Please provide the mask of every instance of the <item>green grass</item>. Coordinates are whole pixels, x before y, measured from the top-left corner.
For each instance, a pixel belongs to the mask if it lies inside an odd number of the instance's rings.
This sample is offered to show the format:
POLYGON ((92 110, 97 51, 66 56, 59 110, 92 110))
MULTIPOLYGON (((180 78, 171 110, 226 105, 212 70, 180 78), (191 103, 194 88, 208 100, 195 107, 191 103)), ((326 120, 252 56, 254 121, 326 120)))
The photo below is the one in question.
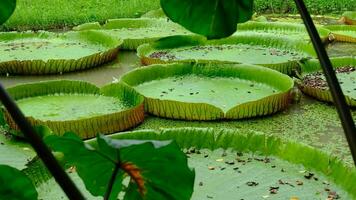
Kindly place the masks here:
MULTIPOLYGON (((117 18, 134 17, 139 17, 143 14, 151 10, 160 8, 159 0, 17 0, 17 7, 14 14, 4 26, 0 27, 0 31, 14 30, 18 30, 22 31, 26 30, 55 29, 67 29, 73 26, 88 22, 98 21, 103 22, 107 19, 117 18)), ((304 0, 310 12, 314 14, 327 14, 336 13, 340 14, 345 11, 350 10, 355 10, 354 5, 356 4, 356 0, 304 0)), ((262 13, 297 13, 293 0, 255 0, 255 12, 262 13)))
POLYGON ((137 17, 153 9, 159 8, 159 0, 17 0, 17 7, 13 15, 5 25, 0 29, 5 30, 52 29, 56 29, 73 26, 88 22, 97 21, 103 22, 107 19, 114 18, 137 17))
MULTIPOLYGON (((345 11, 351 10, 355 10, 356 0, 304 0, 309 12, 313 14, 327 14, 329 15, 333 13, 341 14, 345 11)), ((255 11, 259 13, 296 13, 298 12, 295 5, 294 0, 254 0, 255 4, 255 11)))

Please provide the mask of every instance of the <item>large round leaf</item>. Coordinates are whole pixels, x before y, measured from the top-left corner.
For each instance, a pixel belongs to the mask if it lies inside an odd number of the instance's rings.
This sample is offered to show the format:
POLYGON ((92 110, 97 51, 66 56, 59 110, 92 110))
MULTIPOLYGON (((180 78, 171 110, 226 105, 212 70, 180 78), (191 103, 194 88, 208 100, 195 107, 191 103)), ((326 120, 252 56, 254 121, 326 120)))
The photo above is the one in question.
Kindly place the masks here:
POLYGON ((253 1, 249 0, 161 0, 161 6, 166 15, 175 22, 180 24, 191 31, 205 36, 210 39, 227 37, 235 32, 236 30, 237 23, 241 23, 250 19, 252 15, 253 1))
POLYGON ((119 46, 122 44, 122 41, 102 32, 94 31, 71 32, 65 33, 51 33, 42 31, 40 32, 22 32, 24 33, 10 32, 0 33, 0 74, 21 74, 30 75, 55 74, 87 69, 101 65, 115 59, 118 53, 119 46))
POLYGON ((16 0, 1 0, 0 3, 0 25, 6 22, 9 17, 11 16, 15 9, 16 5, 16 0))
POLYGON ((289 77, 276 71, 263 67, 251 65, 217 64, 183 64, 159 65, 153 65, 135 70, 124 75, 121 80, 132 87, 145 97, 145 107, 148 112, 161 117, 177 119, 194 120, 213 120, 226 118, 229 119, 239 119, 266 115, 274 113, 287 107, 290 99, 290 91, 294 86, 293 80, 289 77))
POLYGON ((254 32, 237 32, 235 35, 224 39, 214 40, 207 40, 203 37, 199 36, 173 36, 164 38, 150 44, 143 44, 136 50, 141 59, 141 62, 145 65, 180 62, 185 63, 197 62, 198 63, 239 63, 260 65, 271 68, 286 74, 291 74, 299 68, 298 61, 302 60, 311 56, 315 56, 315 52, 312 47, 308 42, 292 38, 288 36, 263 35, 263 38, 260 33, 254 32))
MULTIPOLYGON (((55 133, 62 134, 68 131, 74 131, 83 138, 90 138, 95 137, 98 133, 107 134, 129 129, 142 122, 144 118, 143 99, 137 92, 125 85, 121 84, 112 84, 99 88, 89 83, 80 81, 59 80, 57 81, 51 81, 25 84, 16 86, 8 89, 9 93, 16 101, 20 108, 32 125, 45 125, 51 128, 55 133)), ((11 128, 18 130, 18 127, 9 114, 5 109, 5 117, 11 128)))
MULTIPOLYGON (((321 67, 318 60, 312 59, 302 63, 302 68, 301 81, 299 81, 299 87, 304 93, 313 97, 319 100, 329 102, 333 102, 333 100, 325 77, 322 72, 321 67)), ((352 107, 356 107, 356 89, 355 85, 356 73, 355 66, 356 68, 356 59, 352 57, 337 57, 331 59, 334 68, 338 79, 346 99, 347 104, 352 107)))
POLYGON ((125 18, 123 19, 114 19, 106 21, 106 23, 102 25, 98 22, 93 22, 87 23, 74 27, 73 29, 78 31, 89 30, 97 30, 101 32, 104 32, 115 37, 119 40, 123 40, 123 45, 122 43, 121 49, 128 50, 136 50, 138 46, 147 43, 153 42, 161 38, 176 35, 190 35, 194 34, 173 22, 162 19, 135 18, 125 18))

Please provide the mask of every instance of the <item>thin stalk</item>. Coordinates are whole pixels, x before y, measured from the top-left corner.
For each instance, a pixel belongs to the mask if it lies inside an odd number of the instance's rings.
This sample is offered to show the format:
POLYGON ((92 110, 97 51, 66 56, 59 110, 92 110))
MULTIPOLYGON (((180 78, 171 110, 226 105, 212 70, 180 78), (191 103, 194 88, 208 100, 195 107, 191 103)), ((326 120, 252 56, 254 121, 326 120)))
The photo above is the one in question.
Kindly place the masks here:
POLYGON ((3 104, 10 114, 12 118, 20 129, 24 135, 36 152, 55 179, 65 193, 69 199, 78 200, 85 200, 81 193, 57 161, 49 149, 44 143, 42 139, 35 131, 23 114, 14 101, 0 83, 0 99, 3 104))
POLYGON ((115 163, 115 167, 112 175, 108 185, 107 189, 105 193, 104 200, 109 200, 111 194, 116 178, 117 175, 120 168, 120 164, 119 163, 115 163))
POLYGON ((332 95, 333 99, 343 127, 344 131, 354 162, 356 167, 356 128, 349 108, 346 102, 346 100, 339 83, 329 58, 321 40, 316 28, 308 11, 303 0, 294 0, 297 6, 299 12, 303 20, 308 32, 318 57, 324 73, 332 95))

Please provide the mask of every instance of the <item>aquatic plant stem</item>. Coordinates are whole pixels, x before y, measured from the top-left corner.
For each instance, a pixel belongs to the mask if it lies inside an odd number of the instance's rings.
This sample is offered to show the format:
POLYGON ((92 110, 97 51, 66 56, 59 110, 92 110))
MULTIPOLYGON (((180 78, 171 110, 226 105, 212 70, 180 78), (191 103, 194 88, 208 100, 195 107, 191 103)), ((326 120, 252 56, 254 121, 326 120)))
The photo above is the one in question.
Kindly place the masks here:
POLYGON ((356 128, 349 108, 346 103, 346 100, 336 76, 335 72, 333 68, 330 60, 324 47, 316 28, 308 11, 303 0, 294 0, 297 6, 297 8, 301 16, 306 27, 316 52, 324 73, 330 89, 333 99, 333 101, 337 109, 345 134, 347 140, 349 145, 354 162, 356 167, 356 128))
POLYGON ((45 144, 42 139, 35 131, 23 114, 14 101, 9 95, 2 85, 0 83, 0 99, 3 104, 24 135, 36 152, 55 179, 65 193, 69 199, 81 200, 85 199, 79 190, 72 181, 67 174, 60 165, 50 150, 45 144))
POLYGON ((120 168, 120 163, 115 163, 115 167, 110 180, 106 191, 105 193, 104 200, 109 200, 111 194, 116 178, 118 172, 120 168))

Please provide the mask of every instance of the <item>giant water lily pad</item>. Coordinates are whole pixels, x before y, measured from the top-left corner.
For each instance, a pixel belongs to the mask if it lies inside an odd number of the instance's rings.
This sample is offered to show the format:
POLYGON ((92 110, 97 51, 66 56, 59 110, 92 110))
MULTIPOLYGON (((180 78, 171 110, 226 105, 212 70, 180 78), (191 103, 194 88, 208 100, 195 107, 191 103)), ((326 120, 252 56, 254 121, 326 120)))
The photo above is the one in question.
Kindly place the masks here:
POLYGON ((332 34, 331 37, 336 40, 334 41, 345 42, 356 43, 356 25, 332 25, 324 27, 330 30, 332 34))
POLYGON ((95 67, 115 59, 117 55, 119 46, 123 42, 106 34, 95 31, 85 31, 81 32, 72 32, 61 34, 43 32, 35 33, 31 32, 17 33, 13 32, 0 34, 0 74, 48 74, 61 73, 85 69, 95 67))
MULTIPOLYGON (((302 19, 300 15, 298 14, 270 14, 266 15, 262 15, 266 17, 268 21, 273 22, 284 22, 295 23, 304 24, 302 19)), ((339 19, 339 18, 334 16, 320 15, 311 15, 312 18, 314 23, 317 25, 327 25, 340 24, 339 19)))
POLYGON ((342 14, 342 18, 339 20, 342 22, 349 25, 356 25, 356 11, 347 11, 342 14))
POLYGON ((146 65, 161 63, 184 62, 195 62, 204 63, 208 62, 221 63, 235 63, 256 64, 275 69, 284 73, 290 74, 299 66, 297 62, 314 54, 311 44, 287 38, 280 38, 272 36, 268 36, 262 37, 257 34, 247 33, 249 34, 242 34, 228 38, 219 40, 206 40, 205 38, 196 36, 176 36, 165 38, 150 44, 144 44, 138 48, 138 54, 141 58, 142 63, 146 65))
POLYGON ((146 98, 145 105, 147 111, 158 116, 177 119, 196 120, 213 120, 225 118, 232 119, 238 119, 266 115, 274 113, 287 107, 290 98, 290 92, 294 84, 292 79, 285 75, 273 70, 259 66, 247 65, 221 64, 183 64, 159 65, 154 65, 132 71, 123 76, 121 80, 134 88, 146 98))
POLYGON ((87 30, 94 29, 103 32, 107 33, 120 40, 121 38, 123 41, 122 49, 135 50, 141 44, 152 42, 164 37, 176 35, 184 35, 193 34, 188 31, 180 26, 165 19, 145 19, 139 18, 137 19, 116 19, 108 20, 105 24, 101 25, 97 22, 84 24, 76 27, 75 26, 74 30, 87 30))
MULTIPOLYGON (((320 100, 329 102, 333 101, 326 79, 322 71, 318 60, 309 60, 304 63, 302 69, 301 82, 300 80, 299 86, 303 92, 320 100)), ((348 105, 355 107, 356 105, 356 59, 352 57, 341 57, 339 58, 333 58, 332 61, 333 67, 335 68, 336 74, 342 89, 347 101, 348 105)))
MULTIPOLYGON (((299 40, 310 40, 310 38, 307 31, 305 27, 305 25, 301 24, 285 22, 262 22, 250 21, 245 23, 239 24, 237 26, 237 30, 234 35, 238 36, 242 33, 246 34, 247 33, 260 33, 262 37, 264 37, 270 35, 278 35, 282 37, 286 37, 299 40)), ((330 31, 322 27, 318 27, 318 31, 320 36, 323 41, 327 41, 330 31)))
MULTIPOLYGON (((182 129, 166 129, 158 131, 146 130, 115 134, 109 137, 116 139, 161 140, 175 140, 178 144, 187 154, 189 166, 194 167, 196 175, 195 186, 192 199, 196 200, 205 199, 331 199, 356 199, 356 185, 352 183, 356 182, 356 168, 349 168, 336 158, 323 153, 316 149, 289 141, 282 140, 277 137, 251 132, 241 132, 237 130, 225 130, 203 129, 184 128, 182 129)), ((53 179, 48 179, 47 173, 37 173, 40 169, 38 164, 30 165, 26 172, 36 185, 40 196, 44 199, 49 196, 53 199, 66 198, 58 186, 55 186, 53 179)), ((73 168, 70 175, 84 192, 84 186, 73 168)), ((96 140, 90 140, 85 143, 96 146, 96 140)), ((97 199, 86 192, 86 198, 91 199, 97 199)))
MULTIPOLYGON (((106 134, 125 130, 133 127, 142 122, 144 117, 143 104, 143 97, 127 86, 119 84, 111 84, 100 88, 85 82, 60 80, 62 81, 51 81, 20 85, 8 89, 9 92, 32 125, 46 125, 52 129, 55 133, 62 134, 68 131, 74 131, 79 134, 82 138, 90 138, 95 136, 99 133, 106 134)), ((18 128, 6 110, 5 117, 11 128, 16 129, 18 128)))

